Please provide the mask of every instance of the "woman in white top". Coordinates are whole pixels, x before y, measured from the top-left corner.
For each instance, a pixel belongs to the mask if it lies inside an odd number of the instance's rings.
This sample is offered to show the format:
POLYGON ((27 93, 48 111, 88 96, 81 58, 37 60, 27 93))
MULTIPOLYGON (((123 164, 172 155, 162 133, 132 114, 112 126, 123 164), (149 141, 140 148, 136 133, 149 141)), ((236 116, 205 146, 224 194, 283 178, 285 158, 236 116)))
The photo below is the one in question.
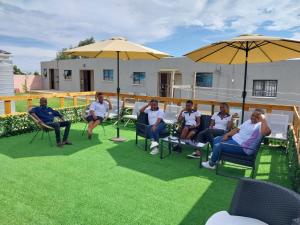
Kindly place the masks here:
POLYGON ((221 103, 220 106, 220 111, 213 114, 211 118, 211 122, 209 128, 203 131, 198 134, 199 139, 201 139, 202 137, 203 142, 210 142, 212 148, 213 146, 213 139, 218 136, 220 136, 231 130, 233 125, 233 119, 231 115, 229 113, 229 107, 227 103, 221 103))
POLYGON ((268 125, 265 119, 264 111, 260 109, 255 109, 251 115, 251 119, 246 121, 239 127, 234 129, 222 136, 215 138, 214 142, 214 146, 212 152, 212 156, 210 160, 202 163, 203 167, 211 169, 215 169, 215 166, 219 158, 220 152, 224 152, 232 154, 243 155, 251 155, 255 153, 255 149, 257 145, 261 140, 262 136, 267 136, 271 134, 271 130, 268 125))
POLYGON ((150 148, 151 150, 150 154, 154 155, 159 153, 158 144, 159 146, 159 136, 160 132, 166 129, 166 125, 163 120, 164 116, 164 114, 163 110, 159 109, 158 105, 158 101, 156 99, 152 99, 149 103, 140 109, 140 112, 144 112, 144 113, 148 114, 148 120, 149 124, 147 127, 147 135, 151 142, 150 148))
MULTIPOLYGON (((233 124, 232 117, 229 113, 229 107, 227 103, 221 103, 220 106, 220 111, 212 115, 211 120, 210 127, 198 133, 196 140, 203 143, 209 142, 212 148, 213 148, 213 146, 214 138, 218 136, 224 135, 227 131, 231 130, 233 124)), ((199 158, 200 156, 200 151, 196 151, 192 154, 188 156, 194 158, 199 158)))
POLYGON ((104 99, 103 93, 99 92, 96 92, 96 96, 97 101, 93 102, 90 106, 89 110, 89 114, 86 119, 88 122, 88 139, 91 139, 93 129, 102 122, 104 118, 106 113, 108 113, 108 111, 112 109, 112 106, 110 101, 106 99, 104 99))

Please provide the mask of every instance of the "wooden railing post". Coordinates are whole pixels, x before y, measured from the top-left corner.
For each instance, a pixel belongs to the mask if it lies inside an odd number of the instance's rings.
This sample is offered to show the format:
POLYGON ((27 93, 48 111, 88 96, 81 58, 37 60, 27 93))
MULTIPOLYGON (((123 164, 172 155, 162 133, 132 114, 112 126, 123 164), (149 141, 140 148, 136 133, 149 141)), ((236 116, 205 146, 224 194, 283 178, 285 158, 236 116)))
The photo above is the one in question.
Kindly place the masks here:
POLYGON ((6 114, 11 114, 11 100, 5 100, 4 103, 5 108, 3 109, 5 109, 4 112, 6 114))
POLYGON ((77 107, 78 105, 78 100, 77 96, 73 96, 73 106, 77 107))
POLYGON ((215 105, 213 103, 211 106, 211 115, 213 115, 215 111, 215 105))
POLYGON ((30 109, 28 108, 32 107, 32 99, 28 98, 30 99, 27 99, 27 108, 30 109))
POLYGON ((64 108, 64 102, 65 98, 63 97, 59 97, 60 107, 60 108, 64 108))
POLYGON ((86 97, 86 105, 90 104, 90 96, 88 94, 86 97))

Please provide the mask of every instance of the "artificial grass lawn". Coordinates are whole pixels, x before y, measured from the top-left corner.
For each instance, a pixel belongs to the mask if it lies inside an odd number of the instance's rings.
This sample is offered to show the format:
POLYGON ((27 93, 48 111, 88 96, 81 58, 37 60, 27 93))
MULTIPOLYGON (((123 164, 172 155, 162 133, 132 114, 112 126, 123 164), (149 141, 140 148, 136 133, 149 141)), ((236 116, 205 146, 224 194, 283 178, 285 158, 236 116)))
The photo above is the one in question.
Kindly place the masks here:
MULTIPOLYGON (((27 100, 17 100, 19 101, 15 101, 15 106, 16 112, 27 112, 28 108, 27 107, 27 100)), ((49 98, 48 101, 48 106, 54 108, 58 108, 60 107, 59 98, 49 98)), ((73 106, 73 100, 70 98, 65 98, 64 104, 65 106, 63 107, 68 107, 73 106)), ((32 104, 35 105, 39 105, 39 99, 33 99, 32 104)), ((81 99, 78 99, 78 105, 84 105, 85 103, 85 101, 81 99)), ((19 95, 29 95, 27 94, 16 94, 19 95)), ((34 95, 39 95, 36 93, 34 93, 34 95)))
MULTIPOLYGON (((62 149, 49 146, 46 136, 43 141, 39 138, 29 145, 32 133, 0 139, 0 223, 7 225, 39 224, 55 225, 126 224, 160 224, 164 225, 185 224, 191 225, 196 224, 203 225, 209 216, 218 211, 228 209, 237 181, 233 179, 215 175, 214 171, 198 168, 199 160, 192 160, 185 158, 188 150, 180 154, 174 154, 162 160, 135 146, 134 141, 135 133, 131 130, 121 130, 121 136, 127 137, 129 141, 122 143, 113 143, 107 139, 116 135, 112 126, 105 126, 106 133, 104 137, 102 128, 98 127, 91 142, 81 135, 82 123, 72 125, 70 138, 73 142, 73 146, 66 146, 62 149)), ((285 186, 289 186, 285 161, 285 155, 270 147, 263 147, 257 178, 271 181, 285 186)), ((233 172, 241 174, 245 171, 235 169, 233 172)), ((223 168, 229 172, 234 170, 223 168)), ((52 133, 52 142, 54 138, 52 133)))

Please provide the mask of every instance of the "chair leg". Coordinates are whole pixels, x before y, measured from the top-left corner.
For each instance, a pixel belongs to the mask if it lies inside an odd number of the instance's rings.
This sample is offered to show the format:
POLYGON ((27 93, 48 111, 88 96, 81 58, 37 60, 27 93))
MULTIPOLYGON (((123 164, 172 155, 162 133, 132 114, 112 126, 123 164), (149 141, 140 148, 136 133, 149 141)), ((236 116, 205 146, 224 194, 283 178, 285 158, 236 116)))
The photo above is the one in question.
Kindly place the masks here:
POLYGON ((37 135, 39 134, 40 130, 38 130, 32 138, 29 143, 30 144, 34 141, 37 135))
POLYGON ((86 123, 84 126, 81 136, 83 136, 88 124, 86 123))
POLYGON ((47 132, 50 146, 53 147, 52 140, 51 142, 50 132, 49 131, 47 132))
POLYGON ((138 143, 138 136, 136 132, 136 137, 135 142, 136 146, 138 143))
POLYGON ((41 140, 43 140, 44 132, 43 130, 41 137, 41 140))
POLYGON ((104 136, 106 136, 106 131, 104 125, 103 124, 101 125, 103 130, 104 136))
POLYGON ((147 138, 145 138, 145 151, 147 151, 147 138))

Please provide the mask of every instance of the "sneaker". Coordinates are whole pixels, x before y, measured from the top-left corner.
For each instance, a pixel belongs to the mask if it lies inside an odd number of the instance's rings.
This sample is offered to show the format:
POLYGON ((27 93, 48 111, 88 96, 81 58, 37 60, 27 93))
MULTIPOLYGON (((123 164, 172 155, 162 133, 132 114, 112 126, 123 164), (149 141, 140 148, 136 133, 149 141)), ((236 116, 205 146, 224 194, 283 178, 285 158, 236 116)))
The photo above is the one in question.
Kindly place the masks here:
POLYGON ((210 165, 209 161, 205 161, 207 162, 202 162, 202 166, 205 168, 214 170, 215 168, 216 170, 216 166, 215 165, 213 166, 210 165))
POLYGON ((191 158, 197 159, 201 158, 201 155, 199 153, 195 152, 194 152, 191 154, 187 156, 191 158))
POLYGON ((151 150, 159 145, 158 142, 154 141, 152 141, 150 147, 151 150))
POLYGON ((194 142, 192 140, 188 139, 188 141, 187 139, 185 143, 189 145, 194 145, 194 142))
POLYGON ((151 155, 155 155, 159 153, 159 149, 156 147, 154 147, 150 153, 151 155))

